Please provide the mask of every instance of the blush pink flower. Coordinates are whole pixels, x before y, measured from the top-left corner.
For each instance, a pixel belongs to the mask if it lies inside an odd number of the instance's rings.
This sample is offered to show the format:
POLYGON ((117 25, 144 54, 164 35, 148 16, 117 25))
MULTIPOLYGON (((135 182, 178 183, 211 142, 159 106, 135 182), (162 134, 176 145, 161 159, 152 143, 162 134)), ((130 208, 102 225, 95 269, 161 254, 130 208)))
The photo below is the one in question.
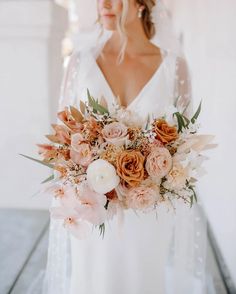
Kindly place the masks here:
POLYGON ((52 194, 57 200, 58 198, 62 206, 69 208, 72 208, 79 204, 76 189, 73 185, 69 184, 57 183, 52 183, 54 184, 50 184, 45 190, 45 192, 52 194))
POLYGON ((102 131, 102 134, 105 140, 109 143, 117 146, 121 146, 124 145, 127 137, 127 127, 123 124, 118 122, 114 122, 105 126, 102 131))
POLYGON ((74 209, 80 214, 81 218, 95 225, 100 225, 105 222, 105 221, 107 217, 107 212, 105 208, 105 207, 107 200, 106 196, 102 194, 96 193, 95 191, 91 190, 87 183, 85 183, 79 187, 79 193, 80 205, 79 205, 74 209))
POLYGON ((76 150, 73 149, 73 147, 70 151, 70 156, 73 162, 75 162, 75 163, 86 167, 91 163, 92 159, 92 152, 89 144, 85 143, 82 143, 76 147, 76 150))
POLYGON ((172 158, 170 153, 167 148, 161 147, 157 147, 152 149, 151 153, 149 154, 147 158, 145 167, 148 173, 153 179, 154 180, 159 180, 168 174, 172 166, 172 158))
POLYGON ((127 196, 127 203, 128 207, 137 210, 145 210, 153 206, 158 201, 159 197, 159 193, 157 193, 157 189, 152 189, 151 187, 139 186, 140 187, 135 187, 130 189, 127 196))
POLYGON ((74 236, 79 239, 84 239, 89 236, 88 235, 91 229, 88 223, 80 220, 80 216, 75 210, 63 207, 54 207, 50 209, 51 217, 56 219, 60 219, 64 220, 63 226, 74 236))
POLYGON ((71 139, 71 146, 75 151, 79 152, 78 146, 79 148, 80 144, 85 142, 84 138, 81 133, 74 133, 76 134, 72 134, 71 139))

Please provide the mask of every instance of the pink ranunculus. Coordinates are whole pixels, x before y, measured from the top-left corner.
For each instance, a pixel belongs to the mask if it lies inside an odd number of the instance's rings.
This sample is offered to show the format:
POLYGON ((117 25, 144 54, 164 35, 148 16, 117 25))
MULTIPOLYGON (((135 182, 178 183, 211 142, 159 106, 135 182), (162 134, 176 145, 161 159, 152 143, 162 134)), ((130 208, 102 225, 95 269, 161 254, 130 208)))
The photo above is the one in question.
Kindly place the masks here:
POLYGON ((79 205, 74 209, 80 214, 81 218, 95 225, 100 225, 105 222, 105 221, 107 217, 107 212, 105 207, 107 200, 106 196, 102 194, 100 194, 92 190, 87 183, 84 183, 78 188, 79 192, 80 205, 79 205))
POLYGON ((75 151, 80 152, 80 151, 79 147, 82 142, 83 144, 85 140, 84 139, 81 133, 74 133, 76 134, 72 134, 71 139, 71 146, 75 151))
POLYGON ((88 235, 91 229, 90 228, 89 224, 85 221, 81 221, 80 219, 80 215, 73 209, 71 209, 63 207, 53 207, 51 208, 50 209, 51 217, 56 219, 60 219, 64 220, 64 227, 74 236, 79 239, 85 239, 88 235))
POLYGON ((137 187, 131 188, 127 196, 127 206, 130 208, 137 210, 145 210, 153 206, 154 208, 154 204, 158 201, 159 197, 159 194, 156 188, 155 190, 150 187, 143 186, 139 186, 137 187))
POLYGON ((127 127, 123 124, 118 122, 114 122, 112 123, 107 125, 103 128, 102 133, 103 136, 105 140, 109 143, 114 145, 121 146, 126 143, 125 142, 127 137, 127 127))
POLYGON ((152 149, 151 153, 149 154, 147 158, 145 167, 148 173, 152 178, 154 180, 159 180, 168 174, 172 166, 172 158, 170 153, 167 148, 161 147, 157 147, 152 149))
POLYGON ((92 152, 89 144, 83 143, 81 143, 81 144, 77 146, 76 151, 72 148, 70 151, 70 156, 73 162, 75 162, 75 163, 86 167, 87 166, 91 163, 92 159, 92 152))

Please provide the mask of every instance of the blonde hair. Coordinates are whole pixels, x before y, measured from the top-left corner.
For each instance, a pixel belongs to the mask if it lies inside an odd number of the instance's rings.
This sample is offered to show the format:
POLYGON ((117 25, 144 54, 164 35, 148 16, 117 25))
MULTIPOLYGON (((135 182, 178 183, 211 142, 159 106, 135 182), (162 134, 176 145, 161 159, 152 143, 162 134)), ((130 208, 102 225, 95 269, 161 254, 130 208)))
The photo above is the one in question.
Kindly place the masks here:
MULTIPOLYGON (((152 23, 151 15, 152 9, 155 5, 155 1, 153 0, 136 0, 137 3, 144 6, 144 10, 142 11, 142 15, 141 19, 144 31, 148 39, 150 39, 154 36, 155 32, 155 26, 153 22, 152 23)), ((129 7, 129 0, 122 0, 123 4, 123 8, 121 16, 117 23, 117 25, 118 31, 121 37, 121 48, 120 52, 118 56, 118 62, 119 64, 123 61, 126 47, 127 43, 127 36, 125 28, 125 25, 129 7)))
MULTIPOLYGON (((117 28, 119 35, 120 33, 121 41, 121 49, 118 56, 117 61, 118 65, 119 64, 123 61, 128 39, 127 37, 127 33, 125 27, 127 17, 129 8, 129 0, 122 0, 123 7, 121 16, 118 18, 117 23, 117 28)), ((155 0, 136 0, 137 3, 144 6, 144 10, 142 11, 142 15, 141 19, 144 31, 148 39, 150 39, 154 36, 155 32, 155 26, 153 22, 152 21, 151 16, 152 8, 156 5, 155 0)), ((99 18, 98 21, 99 23, 99 18)))

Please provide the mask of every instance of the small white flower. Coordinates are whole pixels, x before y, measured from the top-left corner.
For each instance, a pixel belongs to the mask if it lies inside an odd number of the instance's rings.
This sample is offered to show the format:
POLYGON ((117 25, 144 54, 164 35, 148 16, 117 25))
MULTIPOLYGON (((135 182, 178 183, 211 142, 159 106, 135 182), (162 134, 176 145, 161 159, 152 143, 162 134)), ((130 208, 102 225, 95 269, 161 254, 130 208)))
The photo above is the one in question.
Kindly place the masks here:
POLYGON ((116 172, 114 166, 107 161, 102 159, 99 159, 94 161, 88 166, 87 173, 87 180, 89 185, 95 192, 104 194, 111 191, 112 190, 117 187, 120 181, 120 179, 116 172))

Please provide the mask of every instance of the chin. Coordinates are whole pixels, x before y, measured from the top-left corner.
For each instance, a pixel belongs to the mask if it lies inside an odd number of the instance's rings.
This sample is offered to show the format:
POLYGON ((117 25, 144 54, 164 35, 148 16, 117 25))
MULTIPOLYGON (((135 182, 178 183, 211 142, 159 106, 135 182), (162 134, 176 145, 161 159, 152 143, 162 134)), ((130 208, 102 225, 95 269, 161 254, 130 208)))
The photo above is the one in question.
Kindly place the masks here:
POLYGON ((112 31, 116 30, 116 22, 114 17, 110 18, 108 17, 104 17, 102 23, 104 29, 112 31))

